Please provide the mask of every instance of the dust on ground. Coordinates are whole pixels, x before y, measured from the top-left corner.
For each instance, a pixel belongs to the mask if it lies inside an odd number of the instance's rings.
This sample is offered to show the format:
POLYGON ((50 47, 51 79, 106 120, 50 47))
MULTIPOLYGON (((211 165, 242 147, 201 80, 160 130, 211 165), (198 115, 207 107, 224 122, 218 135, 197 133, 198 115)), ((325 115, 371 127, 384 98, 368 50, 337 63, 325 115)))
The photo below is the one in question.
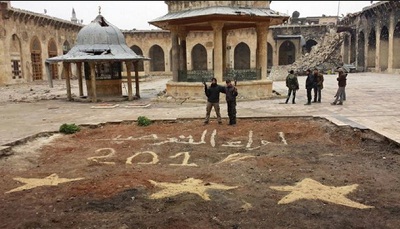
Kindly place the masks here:
MULTIPOLYGON (((50 87, 48 80, 42 80, 25 83, 5 85, 0 86, 0 103, 15 102, 33 102, 41 100, 55 100, 59 99, 63 100, 67 100, 67 93, 66 80, 53 80, 53 87, 50 87)), ((166 84, 171 78, 167 76, 148 76, 146 77, 141 77, 140 82, 140 89, 141 97, 146 98, 151 98, 163 93, 166 84)), ((71 94, 73 98, 79 98, 79 88, 77 79, 71 79, 71 94)), ((122 82, 122 96, 127 96, 127 84, 122 82)), ((83 94, 87 96, 86 84, 84 80, 83 85, 83 94)), ((133 82, 133 89, 135 92, 135 85, 133 82)))
POLYGON ((1 184, 0 228, 300 228, 397 228, 400 223, 399 215, 400 209, 400 149, 398 145, 373 132, 349 127, 338 127, 323 119, 315 118, 253 118, 249 119, 238 119, 237 126, 219 125, 215 122, 205 125, 199 120, 157 121, 148 126, 138 126, 136 122, 103 125, 99 127, 86 127, 74 134, 58 136, 47 140, 15 147, 15 154, 1 159, 2 165, 29 151, 29 144, 37 146, 27 154, 37 155, 35 159, 15 166, 0 166, 1 184))

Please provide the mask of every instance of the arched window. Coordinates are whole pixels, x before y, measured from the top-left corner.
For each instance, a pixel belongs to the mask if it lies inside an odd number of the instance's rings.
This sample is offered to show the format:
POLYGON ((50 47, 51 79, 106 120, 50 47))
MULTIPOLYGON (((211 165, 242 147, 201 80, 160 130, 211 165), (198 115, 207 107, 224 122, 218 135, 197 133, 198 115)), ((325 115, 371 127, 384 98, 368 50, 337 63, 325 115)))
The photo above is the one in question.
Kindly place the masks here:
POLYGON ((250 49, 248 45, 243 42, 241 42, 235 47, 234 54, 234 69, 250 69, 250 49))
POLYGON ((150 63, 150 71, 165 71, 165 67, 164 52, 162 48, 158 45, 154 45, 150 48, 149 53, 149 57, 151 58, 150 63))
MULTIPOLYGON (((136 45, 134 45, 130 47, 133 52, 135 52, 135 54, 143 56, 143 52, 142 52, 141 48, 136 45)), ((144 71, 144 66, 143 61, 139 61, 138 66, 138 71, 144 71)), ((132 70, 134 70, 133 67, 132 70)))
POLYGON ((32 38, 31 45, 31 53, 32 71, 32 80, 42 80, 42 70, 41 45, 39 40, 36 36, 32 38))
POLYGON ((192 69, 195 70, 207 70, 207 53, 206 49, 203 45, 199 44, 196 44, 193 48, 191 53, 192 61, 192 69))
POLYGON ((290 41, 284 41, 281 45, 279 49, 279 65, 286 65, 294 63, 295 59, 295 45, 290 41))

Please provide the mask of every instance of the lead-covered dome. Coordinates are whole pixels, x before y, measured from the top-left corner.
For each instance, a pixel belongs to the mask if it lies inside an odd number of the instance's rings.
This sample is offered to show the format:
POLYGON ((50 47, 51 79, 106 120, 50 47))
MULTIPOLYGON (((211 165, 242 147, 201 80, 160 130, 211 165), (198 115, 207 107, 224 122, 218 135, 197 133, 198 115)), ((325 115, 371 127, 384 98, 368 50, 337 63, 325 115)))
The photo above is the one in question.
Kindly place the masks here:
POLYGON ((108 22, 102 15, 98 15, 91 23, 82 28, 79 32, 77 36, 77 45, 87 45, 106 44, 110 45, 117 44, 126 44, 124 36, 120 30, 115 26, 108 22))
POLYGON ((127 46, 124 36, 120 29, 108 22, 102 15, 98 15, 92 22, 81 29, 78 34, 76 44, 67 54, 60 56, 49 58, 45 61, 50 62, 55 62, 62 61, 67 62, 90 61, 118 61, 141 60, 149 60, 149 59, 137 54, 127 46))

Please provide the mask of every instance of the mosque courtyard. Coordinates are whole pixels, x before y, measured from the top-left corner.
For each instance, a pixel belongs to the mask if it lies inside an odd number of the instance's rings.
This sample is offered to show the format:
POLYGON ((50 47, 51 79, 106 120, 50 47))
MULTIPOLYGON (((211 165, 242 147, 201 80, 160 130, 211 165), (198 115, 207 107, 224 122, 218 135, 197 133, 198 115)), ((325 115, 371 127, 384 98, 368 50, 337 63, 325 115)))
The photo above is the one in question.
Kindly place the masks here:
MULTIPOLYGON (((347 123, 356 119, 348 114, 359 100, 355 89, 348 89, 348 103, 341 107, 331 106, 326 100, 321 104, 313 104, 311 108, 303 105, 304 97, 299 92, 298 104, 281 104, 280 99, 252 102, 238 102, 239 117, 237 126, 220 125, 213 118, 209 125, 203 125, 204 104, 169 104, 152 102, 151 107, 123 109, 124 102, 118 107, 107 109, 75 109, 75 118, 70 118, 68 107, 93 107, 93 104, 64 102, 60 99, 32 102, 2 102, 2 110, 11 112, 15 107, 24 105, 26 110, 35 105, 47 107, 48 113, 55 112, 62 113, 64 118, 58 121, 54 117, 41 115, 43 122, 53 121, 57 127, 62 123, 76 121, 81 127, 81 131, 67 136, 51 130, 50 124, 48 131, 13 146, 11 154, 0 158, 1 187, 0 228, 397 228, 399 224, 400 182, 400 149, 398 143, 362 125, 367 123, 340 125, 329 117, 306 115, 271 115, 243 116, 245 103, 272 105, 277 109, 315 111, 311 109, 339 111, 348 118, 347 123), (102 112, 131 113, 131 119, 113 120, 102 112), (137 115, 144 115, 154 120, 150 126, 139 126, 135 120, 137 115), (92 117, 103 116, 103 122, 85 123, 80 115, 86 114, 92 117), (164 117, 178 109, 188 116, 175 119, 164 117), (154 118, 153 113, 161 118, 154 118)), ((334 91, 333 81, 328 75, 325 96, 334 91)), ((356 89, 357 81, 355 73, 350 80, 356 89)), ((32 119, 32 128, 39 132, 37 122, 32 119)))

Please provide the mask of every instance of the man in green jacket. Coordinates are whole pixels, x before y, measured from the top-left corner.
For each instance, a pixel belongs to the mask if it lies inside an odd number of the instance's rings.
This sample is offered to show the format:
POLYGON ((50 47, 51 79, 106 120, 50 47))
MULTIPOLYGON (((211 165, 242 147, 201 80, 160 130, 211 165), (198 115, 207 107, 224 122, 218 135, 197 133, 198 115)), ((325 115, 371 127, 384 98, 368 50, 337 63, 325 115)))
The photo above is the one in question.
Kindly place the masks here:
POLYGON ((290 70, 290 71, 286 78, 286 87, 288 87, 288 93, 287 98, 285 103, 287 104, 290 98, 291 94, 293 94, 292 103, 293 104, 295 104, 296 91, 299 90, 299 85, 298 81, 297 76, 294 75, 294 71, 292 70, 290 70))

